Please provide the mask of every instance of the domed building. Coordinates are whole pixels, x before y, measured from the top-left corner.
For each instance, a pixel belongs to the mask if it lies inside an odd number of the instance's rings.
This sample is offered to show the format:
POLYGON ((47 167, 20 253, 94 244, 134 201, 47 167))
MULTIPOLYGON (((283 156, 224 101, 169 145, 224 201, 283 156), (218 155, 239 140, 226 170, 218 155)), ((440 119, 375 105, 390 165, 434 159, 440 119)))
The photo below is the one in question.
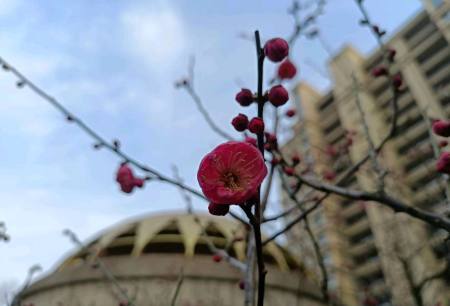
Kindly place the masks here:
MULTIPOLYGON (((240 223, 229 218, 206 215, 174 214, 161 214, 148 216, 112 227, 100 234, 88 244, 63 260, 53 272, 35 282, 20 295, 24 305, 31 304, 38 306, 104 306, 119 305, 126 295, 135 306, 150 306, 171 305, 172 298, 176 296, 176 306, 231 306, 244 305, 244 292, 239 285, 243 277, 243 273, 226 261, 214 262, 210 242, 218 248, 228 248, 229 255, 239 260, 245 260, 246 242, 235 237, 242 237, 243 227, 240 223)), ((270 306, 311 306, 322 305, 319 288, 309 280, 301 264, 286 250, 273 242, 265 245, 264 258, 268 269, 265 305, 270 306)))

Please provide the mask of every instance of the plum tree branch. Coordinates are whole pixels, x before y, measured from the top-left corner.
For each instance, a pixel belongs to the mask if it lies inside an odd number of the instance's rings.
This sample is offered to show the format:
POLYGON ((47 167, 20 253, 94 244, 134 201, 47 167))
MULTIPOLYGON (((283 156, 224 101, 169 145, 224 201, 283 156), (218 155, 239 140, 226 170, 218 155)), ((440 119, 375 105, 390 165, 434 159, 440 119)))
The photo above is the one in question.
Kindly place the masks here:
POLYGON ((217 126, 215 122, 212 118, 208 111, 204 106, 200 97, 194 87, 194 75, 195 59, 193 56, 190 61, 189 69, 188 74, 188 78, 184 78, 174 84, 176 88, 181 88, 185 89, 196 105, 199 111, 211 129, 219 135, 227 140, 234 140, 234 138, 224 131, 218 126, 217 126))
POLYGON ((181 188, 202 199, 205 199, 202 193, 191 187, 177 181, 144 164, 133 158, 116 145, 116 141, 108 141, 87 124, 80 118, 71 112, 61 103, 42 89, 29 79, 17 69, 11 65, 4 59, 0 56, 0 63, 5 71, 10 72, 19 79, 18 84, 20 83, 20 88, 27 87, 31 89, 31 91, 50 104, 66 117, 69 122, 74 124, 82 130, 86 134, 93 139, 97 147, 101 148, 105 148, 125 161, 131 164, 145 173, 149 174, 151 179, 155 179, 181 188))

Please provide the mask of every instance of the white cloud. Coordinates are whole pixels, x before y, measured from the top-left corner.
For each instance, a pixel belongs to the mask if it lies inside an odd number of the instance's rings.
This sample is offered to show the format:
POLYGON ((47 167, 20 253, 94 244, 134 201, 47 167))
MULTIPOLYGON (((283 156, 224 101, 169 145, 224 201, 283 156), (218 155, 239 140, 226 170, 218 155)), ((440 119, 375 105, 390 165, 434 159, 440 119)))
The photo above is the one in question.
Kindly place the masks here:
POLYGON ((162 10, 148 7, 149 8, 134 8, 122 14, 121 19, 125 36, 129 41, 127 45, 130 51, 144 60, 146 64, 155 69, 164 69, 179 55, 184 51, 186 40, 185 26, 180 17, 175 11, 167 7, 163 8, 162 10))

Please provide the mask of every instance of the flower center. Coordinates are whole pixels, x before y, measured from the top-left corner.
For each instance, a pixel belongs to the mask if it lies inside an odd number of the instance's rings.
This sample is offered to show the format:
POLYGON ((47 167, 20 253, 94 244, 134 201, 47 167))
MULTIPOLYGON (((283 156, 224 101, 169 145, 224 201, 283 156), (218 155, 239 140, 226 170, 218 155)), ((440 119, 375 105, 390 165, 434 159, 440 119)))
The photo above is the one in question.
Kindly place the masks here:
POLYGON ((235 174, 231 172, 225 172, 227 173, 223 174, 222 180, 227 188, 233 189, 237 189, 241 188, 240 184, 239 183, 239 177, 235 174))

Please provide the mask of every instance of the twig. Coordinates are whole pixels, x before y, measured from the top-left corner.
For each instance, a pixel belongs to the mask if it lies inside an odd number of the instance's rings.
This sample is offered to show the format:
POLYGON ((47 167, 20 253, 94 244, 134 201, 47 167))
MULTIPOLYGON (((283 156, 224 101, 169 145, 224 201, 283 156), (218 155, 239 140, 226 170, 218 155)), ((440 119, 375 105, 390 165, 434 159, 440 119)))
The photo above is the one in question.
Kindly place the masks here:
POLYGON ((254 306, 254 270, 255 264, 254 266, 255 258, 255 241, 254 236, 252 230, 249 231, 248 240, 246 262, 246 269, 244 279, 244 288, 245 292, 244 303, 245 306, 254 306))
POLYGON ((378 184, 379 182, 378 191, 380 192, 384 192, 384 179, 387 173, 381 166, 377 158, 377 152, 374 143, 370 134, 369 127, 367 123, 366 115, 362 107, 360 97, 360 90, 358 81, 354 73, 352 73, 353 91, 354 91, 355 101, 358 111, 361 117, 361 121, 366 140, 367 140, 369 153, 368 154, 372 162, 373 169, 378 175, 378 184))
POLYGON ((332 193, 351 199, 377 202, 390 208, 396 212, 401 212, 417 218, 439 228, 445 229, 446 231, 450 232, 450 220, 442 217, 436 214, 430 213, 413 207, 383 193, 375 192, 374 193, 362 191, 348 189, 318 181, 312 178, 308 178, 297 175, 295 177, 302 183, 317 190, 325 192, 332 193))
POLYGON ((31 91, 50 104, 66 117, 69 123, 73 123, 83 131, 87 135, 94 140, 96 147, 101 148, 105 148, 125 161, 131 164, 147 174, 151 175, 151 178, 177 186, 184 189, 194 195, 200 198, 205 199, 202 193, 184 184, 178 182, 150 167, 136 160, 126 153, 119 147, 115 145, 115 141, 108 141, 89 126, 80 118, 75 115, 71 112, 56 99, 47 93, 41 88, 39 87, 4 59, 0 56, 0 63, 3 67, 5 71, 10 72, 18 78, 22 88, 27 87, 31 89, 31 91))
MULTIPOLYGON (((185 189, 181 188, 179 188, 181 195, 186 205, 187 210, 188 214, 191 214, 193 211, 192 199, 185 189)), ((174 174, 174 177, 178 182, 183 183, 183 179, 180 177, 178 168, 176 165, 172 165, 172 169, 174 174)))
MULTIPOLYGON (((255 239, 256 255, 258 271, 258 295, 257 306, 264 306, 265 282, 265 278, 267 273, 264 262, 263 257, 261 230, 261 193, 258 189, 258 198, 255 204, 255 213, 254 218, 250 218, 248 210, 246 212, 249 217, 250 222, 253 227, 255 239)), ((255 31, 255 41, 257 60, 257 91, 258 117, 263 119, 264 102, 263 91, 263 73, 264 53, 261 44, 259 31, 255 31)), ((262 155, 264 156, 264 136, 262 130, 257 136, 258 147, 262 155)))
POLYGON ((180 272, 177 282, 174 292, 172 296, 170 305, 173 306, 175 306, 176 301, 180 291, 182 284, 184 280, 184 276, 183 269, 181 269, 180 272))
POLYGON ((192 99, 196 105, 199 111, 207 123, 211 128, 215 132, 222 137, 228 140, 234 140, 234 138, 217 126, 215 122, 211 117, 207 110, 204 106, 200 97, 197 93, 194 87, 194 74, 195 58, 191 57, 189 68, 189 76, 187 79, 183 79, 175 83, 176 88, 181 88, 185 89, 192 99))
POLYGON ((0 222, 0 241, 3 241, 8 242, 10 240, 10 236, 7 234, 7 230, 6 225, 4 222, 0 222))
POLYGON ((28 269, 27 276, 24 282, 24 283, 19 291, 14 297, 11 303, 11 306, 21 306, 22 300, 22 296, 25 290, 30 286, 32 279, 35 274, 41 272, 43 267, 39 266, 41 265, 35 264, 28 269))
POLYGON ((80 248, 80 250, 85 252, 88 254, 93 256, 93 260, 94 264, 92 267, 98 267, 105 278, 112 283, 121 295, 120 301, 123 299, 127 301, 127 305, 131 306, 135 305, 132 299, 128 295, 126 289, 122 288, 115 276, 112 273, 106 266, 103 261, 88 248, 84 245, 75 233, 69 229, 64 229, 63 234, 69 238, 76 246, 80 248))
MULTIPOLYGON (((322 275, 321 280, 321 289, 323 298, 326 303, 330 304, 328 289, 328 273, 325 264, 323 255, 321 251, 318 243, 310 226, 309 221, 307 215, 304 219, 304 226, 307 233, 311 241, 318 265, 320 269, 322 275)), ((303 214, 305 210, 302 205, 302 204, 297 198, 294 192, 291 191, 288 186, 284 175, 281 172, 280 174, 283 190, 288 193, 290 199, 296 203, 298 208, 299 208, 303 214)))
MULTIPOLYGON (((431 145, 433 150, 434 158, 437 159, 439 158, 439 150, 438 145, 432 131, 432 126, 429 118, 426 113, 423 109, 419 107, 419 112, 420 110, 421 115, 427 126, 427 129, 431 145)), ((448 183, 447 183, 449 180, 449 176, 446 174, 441 174, 441 178, 445 183, 445 195, 447 204, 450 208, 450 187, 448 183)))

